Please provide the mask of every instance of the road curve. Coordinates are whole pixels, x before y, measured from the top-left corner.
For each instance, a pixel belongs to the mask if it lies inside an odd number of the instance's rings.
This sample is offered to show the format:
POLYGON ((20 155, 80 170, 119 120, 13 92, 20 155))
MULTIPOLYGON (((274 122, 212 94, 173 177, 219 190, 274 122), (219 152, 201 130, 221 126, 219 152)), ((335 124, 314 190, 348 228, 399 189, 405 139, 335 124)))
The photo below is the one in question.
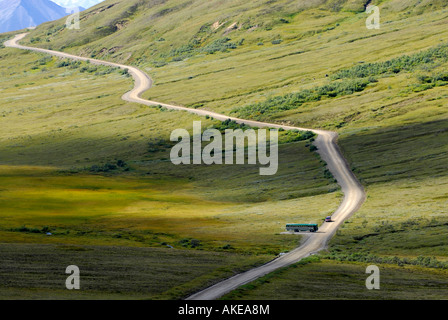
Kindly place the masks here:
POLYGON ((122 96, 123 100, 151 106, 162 106, 168 109, 190 112, 202 116, 209 116, 222 121, 229 119, 255 127, 282 128, 286 130, 291 130, 295 129, 312 131, 318 135, 314 143, 318 148, 318 152, 341 187, 344 197, 341 204, 332 216, 335 222, 322 224, 317 233, 305 235, 305 239, 299 247, 282 256, 263 265, 227 279, 190 296, 186 300, 211 300, 216 299, 235 289, 277 269, 288 266, 299 261, 304 258, 325 248, 327 244, 341 224, 358 210, 365 200, 365 193, 362 186, 350 169, 337 144, 337 133, 328 131, 302 128, 236 118, 204 110, 187 108, 148 100, 141 98, 142 94, 152 87, 152 80, 147 74, 135 67, 94 59, 87 58, 56 51, 19 45, 17 42, 24 38, 27 33, 17 35, 12 39, 5 42, 4 46, 15 48, 40 52, 63 58, 86 61, 91 63, 127 69, 134 79, 134 88, 122 96))

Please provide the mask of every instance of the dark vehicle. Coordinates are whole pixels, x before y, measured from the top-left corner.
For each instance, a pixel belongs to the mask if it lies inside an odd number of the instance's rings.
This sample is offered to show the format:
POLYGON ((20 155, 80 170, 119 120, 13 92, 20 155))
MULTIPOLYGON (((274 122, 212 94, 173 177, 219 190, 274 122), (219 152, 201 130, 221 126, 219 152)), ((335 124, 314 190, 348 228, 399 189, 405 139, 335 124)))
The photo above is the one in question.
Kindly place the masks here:
POLYGON ((331 216, 327 216, 325 219, 325 222, 332 222, 333 221, 331 216))

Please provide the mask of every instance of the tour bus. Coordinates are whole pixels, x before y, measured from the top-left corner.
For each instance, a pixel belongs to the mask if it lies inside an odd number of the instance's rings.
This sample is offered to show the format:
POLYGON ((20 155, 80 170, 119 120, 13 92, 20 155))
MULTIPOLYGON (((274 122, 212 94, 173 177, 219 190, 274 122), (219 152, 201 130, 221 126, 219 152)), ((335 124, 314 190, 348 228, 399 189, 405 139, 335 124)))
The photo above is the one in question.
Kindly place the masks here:
POLYGON ((316 232, 318 229, 318 225, 316 224, 287 224, 286 226, 286 230, 289 231, 298 232, 303 231, 316 232))

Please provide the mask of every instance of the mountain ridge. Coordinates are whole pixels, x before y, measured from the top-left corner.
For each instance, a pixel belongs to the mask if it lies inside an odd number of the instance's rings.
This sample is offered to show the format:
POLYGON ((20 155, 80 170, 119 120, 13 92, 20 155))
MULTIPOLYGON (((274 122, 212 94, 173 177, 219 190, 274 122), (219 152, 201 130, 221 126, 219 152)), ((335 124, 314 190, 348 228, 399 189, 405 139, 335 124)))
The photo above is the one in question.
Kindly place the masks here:
POLYGON ((79 10, 81 11, 87 9, 100 3, 104 1, 105 0, 53 0, 51 1, 62 7, 67 8, 76 8, 74 7, 83 8, 79 10))
POLYGON ((0 3, 0 33, 13 31, 23 29, 30 27, 35 27, 40 24, 46 22, 59 19, 67 15, 66 9, 49 0, 2 0, 0 3))

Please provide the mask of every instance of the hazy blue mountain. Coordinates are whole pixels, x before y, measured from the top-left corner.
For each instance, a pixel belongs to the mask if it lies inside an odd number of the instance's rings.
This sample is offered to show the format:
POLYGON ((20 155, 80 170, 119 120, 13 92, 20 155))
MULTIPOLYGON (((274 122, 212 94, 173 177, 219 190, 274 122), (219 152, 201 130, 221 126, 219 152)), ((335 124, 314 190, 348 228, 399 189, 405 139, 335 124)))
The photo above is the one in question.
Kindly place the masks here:
POLYGON ((105 0, 50 0, 61 6, 67 8, 71 8, 80 7, 80 11, 84 10, 82 8, 86 9, 91 7, 105 0))
POLYGON ((66 9, 49 0, 0 0, 0 33, 17 30, 29 27, 33 27, 45 22, 59 19, 67 15, 66 9))

